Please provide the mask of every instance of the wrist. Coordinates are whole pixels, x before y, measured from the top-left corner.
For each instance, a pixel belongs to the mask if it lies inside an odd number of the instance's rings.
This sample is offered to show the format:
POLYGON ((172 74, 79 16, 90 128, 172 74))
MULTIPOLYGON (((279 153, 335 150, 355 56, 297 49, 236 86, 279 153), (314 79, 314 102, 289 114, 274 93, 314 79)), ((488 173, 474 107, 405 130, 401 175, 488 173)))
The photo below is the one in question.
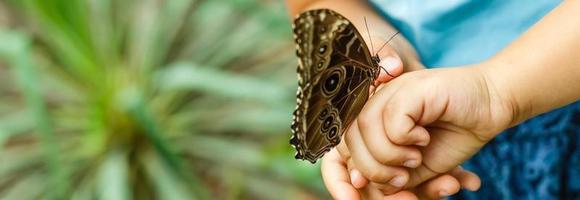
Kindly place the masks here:
POLYGON ((496 136, 504 130, 513 126, 514 126, 521 121, 522 111, 520 104, 514 95, 512 87, 510 89, 511 82, 497 69, 508 67, 503 63, 490 60, 476 66, 477 71, 481 72, 484 86, 487 91, 489 99, 489 107, 491 118, 492 127, 495 127, 490 132, 488 136, 492 138, 496 136))

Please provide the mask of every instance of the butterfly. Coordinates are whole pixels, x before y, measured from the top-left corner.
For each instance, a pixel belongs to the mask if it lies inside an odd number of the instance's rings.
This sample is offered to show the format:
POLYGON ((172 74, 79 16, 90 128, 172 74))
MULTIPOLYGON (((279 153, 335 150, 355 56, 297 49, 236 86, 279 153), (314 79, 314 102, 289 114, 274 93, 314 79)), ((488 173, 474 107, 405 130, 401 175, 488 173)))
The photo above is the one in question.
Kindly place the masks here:
POLYGON ((301 13, 294 21, 293 25, 294 39, 296 46, 296 55, 299 59, 297 70, 298 77, 297 104, 293 116, 291 127, 293 135, 289 142, 297 150, 295 158, 309 161, 314 163, 332 148, 340 143, 342 135, 358 115, 369 97, 370 89, 380 72, 379 59, 378 54, 372 55, 362 37, 352 23, 343 16, 334 11, 327 9, 317 9, 301 13))

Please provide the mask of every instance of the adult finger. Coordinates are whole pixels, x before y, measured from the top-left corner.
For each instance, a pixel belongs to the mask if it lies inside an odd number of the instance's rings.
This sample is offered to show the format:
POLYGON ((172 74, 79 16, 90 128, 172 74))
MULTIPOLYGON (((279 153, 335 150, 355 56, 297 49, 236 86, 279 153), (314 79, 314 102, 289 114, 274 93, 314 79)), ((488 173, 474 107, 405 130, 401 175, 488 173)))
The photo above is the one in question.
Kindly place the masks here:
POLYGON ((355 188, 360 189, 366 187, 369 183, 368 179, 365 178, 359 170, 355 169, 350 169, 350 177, 351 183, 355 188))
POLYGON ((389 53, 380 58, 380 62, 377 64, 379 65, 377 69, 379 74, 375 80, 370 88, 371 94, 375 91, 378 86, 386 83, 401 75, 403 73, 404 69, 403 63, 399 55, 392 48, 388 48, 389 53))
MULTIPOLYGON (((424 199, 440 199, 454 194, 458 192, 460 188, 465 188, 473 191, 479 188, 480 181, 479 177, 475 174, 471 172, 460 167, 457 167, 447 174, 440 175, 423 183, 419 186, 412 190, 413 194, 424 199)), ((384 198, 387 199, 400 199, 400 197, 396 197, 392 195, 389 195, 384 198)), ((404 191, 402 191, 397 193, 398 194, 404 191)))
POLYGON ((361 195, 361 198, 366 200, 370 200, 381 199, 383 196, 382 192, 378 189, 378 186, 374 183, 370 183, 368 186, 363 188, 359 190, 361 195))
POLYGON ((448 173, 440 175, 436 177, 425 182, 418 186, 415 192, 421 197, 425 199, 440 199, 454 194, 458 192, 462 188, 474 191, 478 189, 480 185, 480 181, 479 177, 475 174, 458 166, 452 170, 448 173))
MULTIPOLYGON (((356 189, 360 189, 365 187, 368 185, 369 181, 361 174, 359 170, 358 170, 353 167, 354 165, 351 158, 350 153, 347 146, 346 146, 345 142, 341 142, 336 148, 342 159, 346 161, 347 170, 350 172, 350 179, 351 183, 356 189)), ((343 140, 341 141, 344 141, 344 137, 343 140)))
MULTIPOLYGON (((382 199, 380 198, 387 200, 417 200, 418 196, 409 191, 399 191, 393 194, 388 195, 384 197, 384 185, 373 183, 369 183, 368 180, 364 186, 365 187, 357 187, 359 190, 359 192, 363 198, 364 199, 382 199)), ((353 171, 359 172, 355 169, 351 169, 351 173, 353 171)), ((351 181, 355 182, 355 180, 354 180, 351 175, 351 181)), ((364 176, 359 178, 364 179, 364 176)), ((388 192, 391 193, 393 192, 388 192)))
POLYGON ((379 75, 375 81, 375 85, 382 84, 387 82, 402 74, 403 72, 404 66, 403 68, 403 63, 398 55, 394 54, 381 58, 379 64, 378 62, 379 68, 379 75))
POLYGON ((346 167, 345 161, 341 158, 336 149, 334 149, 329 152, 323 157, 321 167, 322 177, 326 187, 329 192, 334 199, 351 199, 355 200, 360 199, 358 191, 350 184, 350 180, 348 171, 346 167))
POLYGON ((343 159, 344 160, 349 160, 350 158, 350 153, 347 146, 346 145, 345 138, 346 134, 347 133, 343 134, 341 141, 336 147, 336 149, 340 155, 343 159))
POLYGON ((382 199, 385 200, 418 200, 418 196, 410 191, 404 190, 391 195, 384 196, 382 199))

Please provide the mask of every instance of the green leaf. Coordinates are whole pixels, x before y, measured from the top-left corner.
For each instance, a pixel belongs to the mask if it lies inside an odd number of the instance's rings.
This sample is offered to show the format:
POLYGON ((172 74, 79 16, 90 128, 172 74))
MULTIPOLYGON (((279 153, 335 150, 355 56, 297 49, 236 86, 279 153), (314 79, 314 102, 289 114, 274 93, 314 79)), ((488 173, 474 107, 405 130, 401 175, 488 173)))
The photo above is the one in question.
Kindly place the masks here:
POLYGON ((233 74, 206 67, 201 67, 193 63, 179 63, 168 66, 168 68, 160 71, 157 78, 157 84, 163 90, 180 90, 199 91, 220 96, 231 99, 240 100, 254 100, 274 106, 278 106, 282 103, 286 103, 290 99, 286 89, 278 85, 240 74, 233 74))
POLYGON ((66 175, 60 163, 59 152, 56 142, 50 118, 44 101, 42 92, 39 87, 40 83, 38 82, 39 78, 36 66, 31 62, 30 49, 30 41, 29 39, 14 32, 8 32, 0 31, 0 42, 11 39, 16 41, 10 42, 10 48, 4 49, 0 52, 8 58, 9 62, 13 67, 13 69, 18 78, 21 89, 26 99, 26 104, 31 115, 35 121, 36 125, 35 129, 40 134, 42 144, 46 154, 46 161, 49 167, 51 174, 51 180, 55 188, 54 193, 56 198, 63 197, 67 190, 66 179, 66 175))
MULTIPOLYGON (((12 136, 29 131, 33 130, 35 126, 33 119, 27 111, 17 111, 19 112, 7 114, 5 117, 0 117, 0 147, 3 146, 5 140, 12 136)), ((2 148, 0 148, 0 152, 2 152, 2 148)))
POLYGON ((295 161, 292 157, 293 151, 288 144, 290 116, 294 104, 295 78, 290 25, 283 3, 279 1, 235 0, 11 0, 0 3, 10 27, 3 30, 0 22, 0 172, 0 198, 31 199, 127 199, 135 198, 188 199, 306 199, 327 198, 316 166, 295 161), (1 140, 10 141, 3 145, 1 140))
POLYGON ((13 147, 9 149, 6 149, 0 153, 0 163, 2 163, 0 166, 0 180, 11 175, 16 174, 21 171, 35 165, 42 164, 44 160, 43 161, 42 153, 39 149, 35 148, 25 147, 13 147))
POLYGON ((224 137, 216 137, 195 135, 175 142, 181 145, 184 152, 193 156, 214 162, 222 165, 235 166, 238 168, 251 169, 255 169, 265 164, 265 159, 264 152, 261 151, 257 145, 244 142, 237 142, 224 137))
POLYGON ((90 38, 90 25, 87 20, 88 16, 87 4, 86 1, 50 0, 23 0, 24 6, 28 14, 35 18, 35 24, 39 25, 43 32, 37 36, 42 40, 49 50, 45 52, 60 61, 62 65, 58 66, 64 68, 78 78, 86 82, 94 85, 99 83, 103 78, 103 73, 96 58, 97 56, 90 38))
POLYGON ((107 156, 100 170, 100 180, 99 189, 100 199, 113 200, 126 200, 131 199, 130 190, 129 178, 128 159, 126 153, 118 150, 112 150, 107 156))
POLYGON ((143 96, 139 90, 135 88, 128 88, 123 94, 121 102, 143 127, 146 138, 147 137, 148 141, 152 143, 155 149, 159 154, 167 166, 171 168, 175 176, 181 177, 194 187, 193 188, 198 196, 203 199, 209 199, 210 197, 207 190, 196 177, 192 175, 187 171, 181 158, 177 156, 174 150, 164 137, 162 129, 159 125, 150 111, 149 111, 143 96))
MULTIPOLYGON (((157 160, 155 155, 151 154, 148 154, 143 161, 146 170, 156 189, 157 199, 178 200, 185 200, 197 196, 190 193, 187 186, 183 180, 178 178, 171 168, 169 168, 165 165, 157 160)), ((198 198, 193 199, 205 199, 198 196, 198 198)))
POLYGON ((15 199, 40 199, 43 192, 47 192, 44 190, 47 190, 45 182, 45 175, 37 172, 38 173, 34 173, 28 174, 20 179, 9 188, 7 193, 5 194, 0 193, 0 199, 8 199, 6 200, 15 199))

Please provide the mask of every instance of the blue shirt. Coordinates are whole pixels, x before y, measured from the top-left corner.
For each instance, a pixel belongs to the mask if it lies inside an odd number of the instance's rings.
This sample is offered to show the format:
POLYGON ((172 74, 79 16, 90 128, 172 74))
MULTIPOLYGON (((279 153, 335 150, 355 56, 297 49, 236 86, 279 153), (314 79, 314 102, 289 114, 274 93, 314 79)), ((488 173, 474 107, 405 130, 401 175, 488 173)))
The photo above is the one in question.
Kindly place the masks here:
POLYGON ((420 55, 423 63, 429 67, 465 65, 482 61, 492 56, 519 36, 551 10, 561 1, 547 0, 523 1, 519 0, 456 0, 440 1, 418 0, 373 0, 373 2, 390 22, 412 43, 420 55))
MULTIPOLYGON (((482 179, 482 188, 477 192, 462 191, 451 199, 580 199, 580 125, 580 103, 573 104, 536 117, 505 131, 489 143, 463 166, 477 173, 482 179)), ((458 0, 440 1, 418 0, 370 0, 376 9, 408 39, 417 50, 424 64, 428 67, 456 66, 476 63, 490 58, 517 38, 561 2, 554 0, 536 0, 532 1, 512 0, 458 0)))

